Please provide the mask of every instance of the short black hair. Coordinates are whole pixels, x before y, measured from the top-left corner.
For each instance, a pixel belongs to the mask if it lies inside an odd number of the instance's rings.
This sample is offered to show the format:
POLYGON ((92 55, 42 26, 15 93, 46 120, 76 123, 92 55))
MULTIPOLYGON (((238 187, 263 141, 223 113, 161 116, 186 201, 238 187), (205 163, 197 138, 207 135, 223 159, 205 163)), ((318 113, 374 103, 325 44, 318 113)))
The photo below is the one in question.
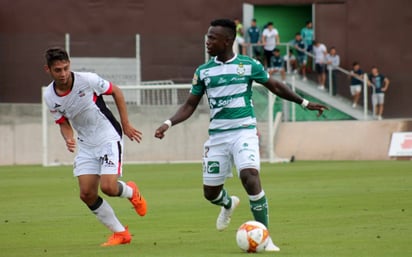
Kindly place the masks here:
POLYGON ((236 25, 232 20, 228 19, 218 19, 211 21, 210 26, 217 27, 215 26, 220 26, 227 29, 229 33, 229 35, 233 40, 236 36, 236 25))
POLYGON ((313 22, 309 20, 307 20, 306 23, 307 26, 309 24, 313 22))
POLYGON ((360 65, 358 64, 360 63, 356 61, 354 62, 353 62, 352 66, 360 65))
POLYGON ((51 67, 55 61, 69 61, 69 56, 67 52, 67 51, 60 47, 52 47, 54 48, 50 48, 46 51, 45 56, 48 67, 51 67))
POLYGON ((273 26, 273 22, 271 21, 267 23, 267 26, 271 26, 269 25, 273 26))
POLYGON ((277 48, 276 48, 272 51, 275 52, 279 52, 280 54, 280 50, 277 48))

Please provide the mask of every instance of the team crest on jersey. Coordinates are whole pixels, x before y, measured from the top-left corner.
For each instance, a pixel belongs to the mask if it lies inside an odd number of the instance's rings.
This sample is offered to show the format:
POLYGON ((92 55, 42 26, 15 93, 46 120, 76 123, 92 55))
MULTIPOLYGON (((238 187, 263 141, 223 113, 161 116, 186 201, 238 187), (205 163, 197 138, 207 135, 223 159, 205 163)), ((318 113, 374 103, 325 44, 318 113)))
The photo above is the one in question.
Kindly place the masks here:
POLYGON ((243 64, 244 63, 239 63, 238 67, 237 68, 237 73, 239 76, 243 76, 245 73, 245 68, 243 64))

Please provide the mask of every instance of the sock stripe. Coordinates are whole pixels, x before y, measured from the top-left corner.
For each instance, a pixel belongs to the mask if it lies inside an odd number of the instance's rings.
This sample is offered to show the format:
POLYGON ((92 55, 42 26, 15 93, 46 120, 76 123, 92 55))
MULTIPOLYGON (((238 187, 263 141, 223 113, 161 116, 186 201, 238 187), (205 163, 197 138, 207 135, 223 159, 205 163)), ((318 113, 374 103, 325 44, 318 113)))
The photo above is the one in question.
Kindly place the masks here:
POLYGON ((88 206, 91 211, 95 211, 97 209, 102 205, 103 201, 103 200, 99 195, 98 197, 94 204, 93 204, 89 206, 88 206))

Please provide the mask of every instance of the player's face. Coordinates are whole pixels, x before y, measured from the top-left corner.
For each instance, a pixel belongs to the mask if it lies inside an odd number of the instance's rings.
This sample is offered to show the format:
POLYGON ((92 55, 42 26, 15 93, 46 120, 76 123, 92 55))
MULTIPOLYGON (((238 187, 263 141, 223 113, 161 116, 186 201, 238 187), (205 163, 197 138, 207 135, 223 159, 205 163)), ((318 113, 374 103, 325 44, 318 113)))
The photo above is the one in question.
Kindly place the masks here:
POLYGON ((224 53, 229 44, 229 40, 226 33, 225 32, 223 27, 217 26, 212 26, 208 29, 206 45, 207 51, 211 56, 217 56, 220 54, 224 53))
POLYGON ((46 69, 49 73, 57 85, 66 85, 69 81, 69 79, 71 75, 70 66, 70 62, 68 61, 61 61, 59 60, 54 62, 51 66, 46 68, 46 69))
POLYGON ((379 74, 379 73, 377 68, 373 68, 371 71, 371 72, 373 76, 378 76, 379 74))

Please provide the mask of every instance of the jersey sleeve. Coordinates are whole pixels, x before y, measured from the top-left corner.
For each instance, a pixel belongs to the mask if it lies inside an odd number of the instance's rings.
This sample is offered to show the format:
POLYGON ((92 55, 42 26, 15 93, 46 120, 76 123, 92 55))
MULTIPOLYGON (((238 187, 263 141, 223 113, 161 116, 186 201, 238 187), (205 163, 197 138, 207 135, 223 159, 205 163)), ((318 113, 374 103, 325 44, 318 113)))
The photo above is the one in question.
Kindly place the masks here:
POLYGON ((200 71, 201 70, 197 69, 194 74, 192 81, 192 86, 190 92, 190 93, 194 95, 201 96, 204 94, 205 90, 205 86, 203 82, 200 78, 200 71))
POLYGON ((110 94, 111 94, 113 85, 112 84, 112 83, 102 78, 98 75, 94 73, 89 73, 89 84, 90 86, 97 95, 110 94))
POLYGON ((57 108, 53 106, 53 102, 49 99, 47 92, 44 98, 46 105, 56 124, 60 124, 67 120, 67 119, 64 115, 59 112, 57 108))
POLYGON ((270 76, 269 75, 265 70, 263 66, 259 61, 252 59, 252 66, 251 79, 261 84, 266 83, 269 79, 270 76))

